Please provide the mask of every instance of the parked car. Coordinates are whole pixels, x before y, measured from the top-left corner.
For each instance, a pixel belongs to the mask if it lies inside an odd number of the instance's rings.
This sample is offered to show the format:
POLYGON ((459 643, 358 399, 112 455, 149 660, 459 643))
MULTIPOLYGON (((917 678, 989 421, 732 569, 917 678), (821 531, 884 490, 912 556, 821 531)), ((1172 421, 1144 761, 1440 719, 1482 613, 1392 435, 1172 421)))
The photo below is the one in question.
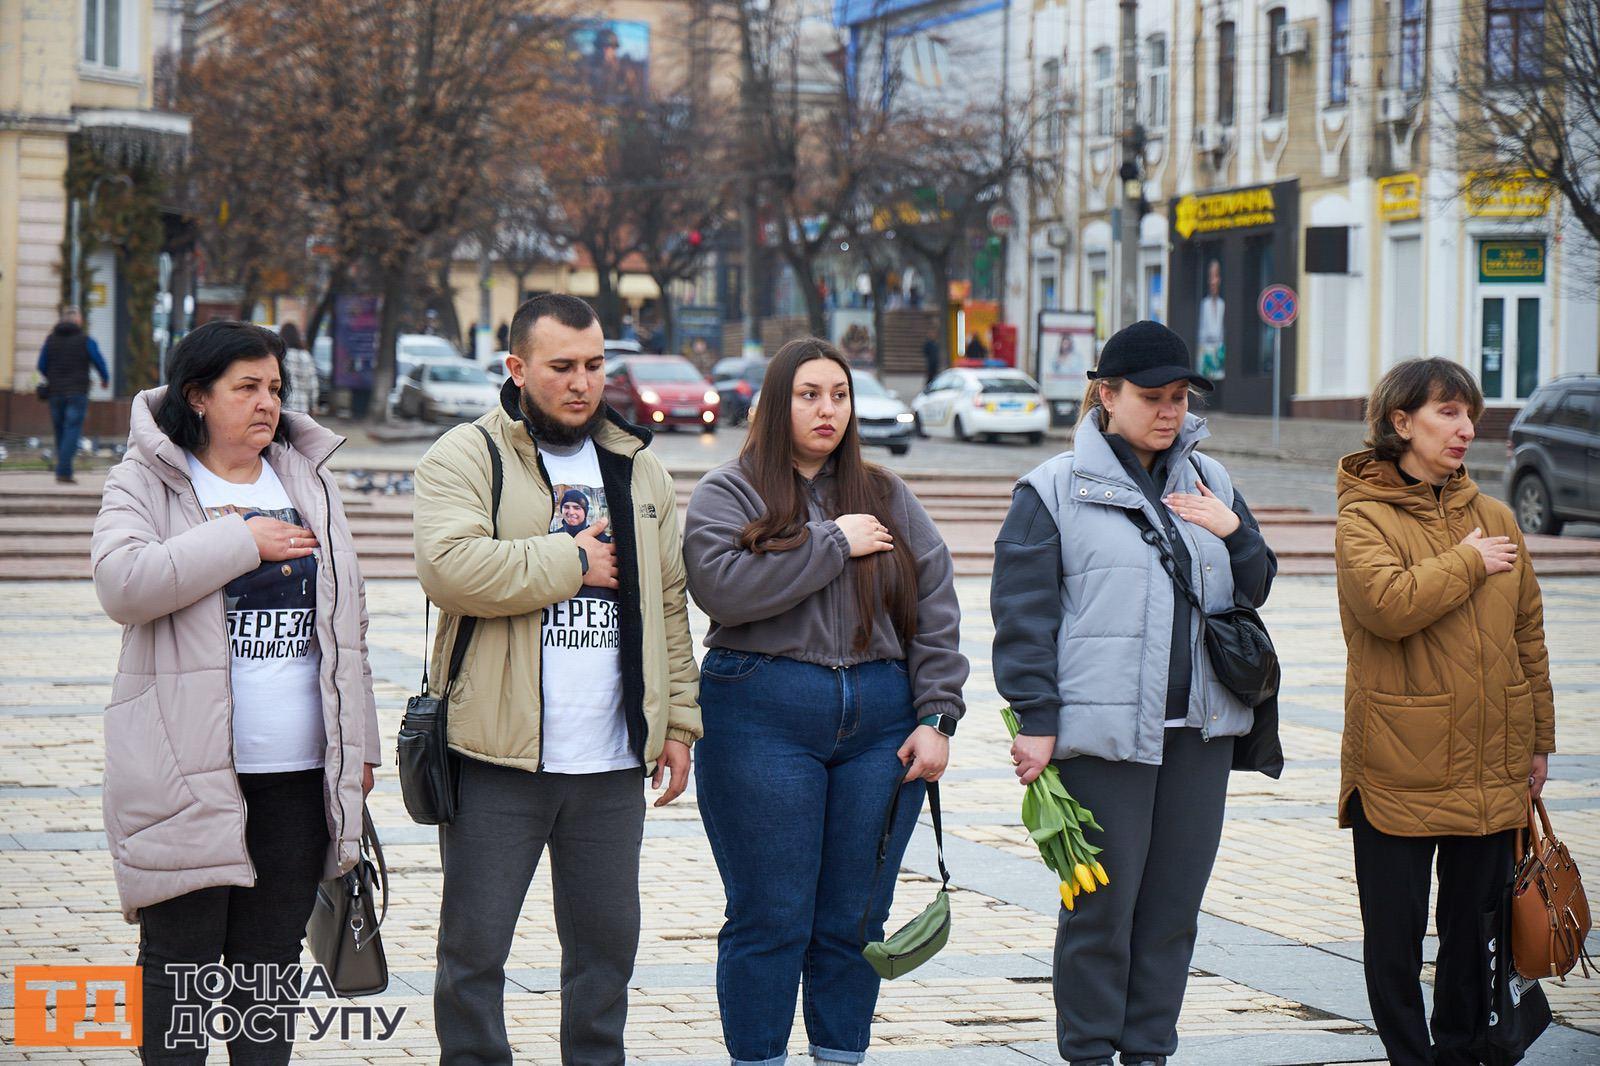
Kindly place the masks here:
POLYGON ((490 411, 499 402, 500 384, 480 366, 463 360, 451 362, 426 362, 417 364, 399 382, 399 393, 395 407, 400 417, 414 417, 426 422, 473 420, 490 411))
POLYGON ((766 359, 750 359, 734 357, 719 360, 712 366, 710 378, 722 401, 722 420, 728 425, 737 425, 747 420, 751 410, 753 398, 761 389, 767 364, 766 359))
POLYGON ((391 419, 401 416, 400 403, 403 387, 412 374, 424 366, 439 366, 452 367, 473 365, 455 355, 419 354, 414 350, 408 353, 397 350, 396 373, 395 380, 386 402, 386 410, 391 419))
POLYGON ((654 427, 694 426, 713 434, 720 418, 720 396, 702 374, 686 359, 680 356, 655 356, 631 355, 607 364, 605 401, 626 418, 637 424, 654 427))
POLYGON ((396 354, 397 362, 404 359, 415 359, 426 356, 442 357, 449 356, 461 360, 465 358, 455 345, 441 337, 425 334, 403 334, 398 335, 396 342, 396 354))
POLYGON ((915 417, 905 403, 883 385, 873 373, 856 368, 852 373, 855 414, 862 443, 868 445, 882 445, 888 447, 892 454, 899 456, 909 452, 914 434, 915 417))
POLYGON ((1508 458, 1504 484, 1519 526, 1525 533, 1557 535, 1567 521, 1600 519, 1600 374, 1562 376, 1538 387, 1511 424, 1507 444, 1508 458))
POLYGON ((483 365, 490 377, 498 383, 503 383, 509 374, 505 364, 505 360, 511 353, 507 350, 501 350, 492 353, 483 365))
POLYGON ((1040 443, 1050 423, 1049 408, 1034 380, 1022 372, 1010 369, 951 368, 938 375, 912 401, 916 430, 923 436, 948 436, 960 440, 1013 434, 1025 436, 1029 443, 1040 443))

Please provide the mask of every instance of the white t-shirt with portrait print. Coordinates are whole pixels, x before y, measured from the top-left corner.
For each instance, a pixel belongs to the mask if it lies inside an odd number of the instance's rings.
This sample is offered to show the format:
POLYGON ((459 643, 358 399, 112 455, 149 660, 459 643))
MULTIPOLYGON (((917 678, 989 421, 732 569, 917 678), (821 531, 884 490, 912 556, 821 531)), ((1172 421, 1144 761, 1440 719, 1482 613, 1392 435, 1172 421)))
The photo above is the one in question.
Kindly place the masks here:
MULTIPOLYGON (((622 703, 620 640, 617 590, 583 586, 573 599, 544 608, 541 629, 543 723, 542 760, 545 772, 565 774, 591 774, 641 767, 640 759, 631 751, 622 703)), ((540 442, 541 459, 551 481, 554 512, 549 532, 576 535, 598 520, 610 517, 595 445, 592 438, 568 450, 540 442)), ((609 529, 599 539, 610 542, 609 529)))
MULTIPOLYGON (((224 586, 224 600, 231 655, 234 761, 238 773, 276 773, 314 769, 324 766, 326 745, 320 680, 321 658, 316 629, 316 586, 318 557, 313 555, 284 562, 266 562, 224 586)), ((194 456, 186 453, 189 472, 201 506, 210 520, 236 513, 258 513, 300 526, 304 523, 270 464, 263 461, 261 474, 253 484, 234 484, 215 475, 194 456)))

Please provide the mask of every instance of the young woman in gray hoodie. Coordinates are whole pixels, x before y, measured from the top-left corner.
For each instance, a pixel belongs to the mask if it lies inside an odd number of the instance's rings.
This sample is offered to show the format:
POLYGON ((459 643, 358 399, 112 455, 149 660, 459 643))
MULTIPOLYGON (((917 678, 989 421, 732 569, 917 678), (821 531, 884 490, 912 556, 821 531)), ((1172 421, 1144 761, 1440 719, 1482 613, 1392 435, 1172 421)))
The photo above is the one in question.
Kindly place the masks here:
POLYGON ((689 591, 712 620, 699 690, 705 730, 695 770, 699 807, 727 894, 727 918, 719 937, 717 988, 725 1039, 734 1065, 783 1063, 803 974, 805 1019, 812 1057, 821 1062, 857 1063, 865 1056, 880 981, 861 953, 860 919, 867 912, 867 940, 881 939, 897 870, 922 804, 925 785, 943 774, 969 668, 959 646, 959 611, 949 550, 921 505, 896 476, 862 460, 849 364, 831 344, 811 337, 786 344, 770 363, 749 438, 739 459, 710 472, 696 488, 686 514, 685 549, 689 591), (884 865, 891 872, 874 893, 877 844, 894 790, 902 789, 884 865))

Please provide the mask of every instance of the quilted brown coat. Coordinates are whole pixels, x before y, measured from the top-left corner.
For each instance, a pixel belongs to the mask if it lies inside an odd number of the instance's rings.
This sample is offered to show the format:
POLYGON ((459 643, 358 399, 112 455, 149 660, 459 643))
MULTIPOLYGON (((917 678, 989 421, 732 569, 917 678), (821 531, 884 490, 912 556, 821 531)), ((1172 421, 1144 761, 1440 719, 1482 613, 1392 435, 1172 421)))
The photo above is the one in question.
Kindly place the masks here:
POLYGON ((1349 827, 1349 797, 1359 790, 1364 813, 1377 830, 1396 836, 1484 835, 1525 825, 1525 802, 1532 755, 1555 750, 1554 712, 1539 586, 1510 509, 1480 492, 1463 468, 1436 498, 1431 485, 1407 485, 1395 465, 1366 451, 1344 457, 1338 470, 1337 581, 1342 625, 1348 651, 1339 822, 1349 827), (1512 571, 1488 576, 1480 552, 1460 543, 1473 529, 1514 539, 1520 551, 1512 571))

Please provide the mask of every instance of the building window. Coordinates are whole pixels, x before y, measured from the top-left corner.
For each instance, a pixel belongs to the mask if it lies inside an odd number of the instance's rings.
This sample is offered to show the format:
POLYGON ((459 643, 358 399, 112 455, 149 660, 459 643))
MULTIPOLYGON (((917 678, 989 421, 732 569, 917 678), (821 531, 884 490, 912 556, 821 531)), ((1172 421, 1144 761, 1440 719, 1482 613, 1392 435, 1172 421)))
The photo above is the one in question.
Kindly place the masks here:
POLYGON ((1425 68, 1424 27, 1424 0, 1403 0, 1401 25, 1400 88, 1409 94, 1421 95, 1425 68))
POLYGON ((1267 115, 1275 117, 1285 113, 1287 90, 1287 57, 1279 51, 1279 33, 1286 25, 1286 11, 1282 8, 1275 8, 1268 12, 1268 23, 1267 44, 1269 69, 1268 81, 1267 115))
POLYGON ((1145 79, 1144 124, 1153 130, 1164 130, 1168 124, 1168 51, 1166 35, 1156 34, 1146 40, 1146 68, 1148 72, 1145 79))
POLYGON ((1542 76, 1544 37, 1544 0, 1489 0, 1487 7, 1486 55, 1488 80, 1493 84, 1538 80, 1542 76))
POLYGON ((1349 0, 1330 0, 1329 71, 1329 102, 1333 105, 1343 105, 1347 103, 1350 74, 1349 60, 1350 26, 1349 0))
POLYGON ((1060 83, 1060 60, 1052 58, 1043 62, 1041 70, 1041 79, 1043 88, 1046 92, 1053 93, 1058 90, 1060 83))
POLYGON ((1114 64, 1110 47, 1100 47, 1093 52, 1096 83, 1096 112, 1095 133, 1102 137, 1112 136, 1115 131, 1116 95, 1114 80, 1114 64))
POLYGON ((84 58, 86 62, 112 68, 121 67, 122 9, 122 0, 84 0, 84 58))
POLYGON ((1217 103, 1216 111, 1217 121, 1224 126, 1232 126, 1235 121, 1236 54, 1237 42, 1235 24, 1231 22, 1222 22, 1219 27, 1217 68, 1218 72, 1217 103))

